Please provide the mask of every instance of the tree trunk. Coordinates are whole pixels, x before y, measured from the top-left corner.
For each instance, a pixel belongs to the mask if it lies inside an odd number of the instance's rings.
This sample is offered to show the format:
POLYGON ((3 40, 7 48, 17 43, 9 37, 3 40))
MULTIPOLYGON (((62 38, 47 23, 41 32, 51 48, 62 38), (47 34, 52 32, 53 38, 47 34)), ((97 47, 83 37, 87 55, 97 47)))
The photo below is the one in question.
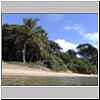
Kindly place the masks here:
POLYGON ((27 62, 26 61, 25 57, 26 51, 25 52, 26 46, 24 43, 24 47, 22 51, 23 63, 27 62))

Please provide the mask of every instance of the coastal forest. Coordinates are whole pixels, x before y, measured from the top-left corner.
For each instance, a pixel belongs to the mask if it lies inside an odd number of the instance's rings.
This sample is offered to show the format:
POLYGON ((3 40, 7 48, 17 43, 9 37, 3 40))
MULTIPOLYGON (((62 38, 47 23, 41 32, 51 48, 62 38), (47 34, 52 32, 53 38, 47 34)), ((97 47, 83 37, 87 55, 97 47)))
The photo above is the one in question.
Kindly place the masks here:
POLYGON ((76 51, 69 49, 68 51, 64 52, 62 52, 62 48, 57 43, 52 40, 49 40, 48 35, 48 34, 42 26, 38 25, 38 23, 37 23, 39 19, 35 19, 33 20, 32 18, 26 19, 27 18, 23 19, 23 24, 19 25, 20 24, 3 24, 2 27, 2 61, 7 62, 21 62, 25 64, 26 63, 34 63, 42 66, 54 71, 60 72, 61 71, 66 72, 67 70, 71 70, 71 71, 76 73, 91 74, 97 74, 98 72, 98 50, 92 45, 88 43, 83 44, 79 44, 77 47, 77 51, 76 51), (78 54, 79 56, 79 57, 77 56, 78 54))

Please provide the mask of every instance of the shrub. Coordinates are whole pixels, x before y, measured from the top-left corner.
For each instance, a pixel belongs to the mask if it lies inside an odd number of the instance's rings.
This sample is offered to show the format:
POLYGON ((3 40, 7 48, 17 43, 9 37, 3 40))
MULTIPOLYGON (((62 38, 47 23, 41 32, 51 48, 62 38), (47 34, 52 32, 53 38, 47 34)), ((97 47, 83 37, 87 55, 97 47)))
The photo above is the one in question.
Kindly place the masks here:
POLYGON ((72 62, 68 64, 68 67, 71 71, 80 73, 89 74, 96 74, 97 72, 96 66, 92 65, 87 61, 82 59, 74 59, 71 61, 72 62))
POLYGON ((55 55, 49 55, 51 56, 47 59, 49 60, 47 60, 43 63, 47 66, 46 67, 51 69, 55 71, 66 71, 67 69, 67 68, 62 59, 59 57, 55 55))

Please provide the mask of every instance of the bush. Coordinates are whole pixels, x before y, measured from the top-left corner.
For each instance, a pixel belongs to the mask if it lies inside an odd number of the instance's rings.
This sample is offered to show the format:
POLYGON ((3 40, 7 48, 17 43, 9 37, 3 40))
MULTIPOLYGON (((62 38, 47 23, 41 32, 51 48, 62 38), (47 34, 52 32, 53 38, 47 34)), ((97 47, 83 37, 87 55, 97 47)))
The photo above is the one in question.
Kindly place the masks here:
POLYGON ((70 70, 74 72, 86 74, 96 74, 97 73, 97 69, 96 66, 92 65, 87 61, 82 59, 74 59, 71 61, 72 62, 67 65, 70 70))
POLYGON ((51 69, 55 71, 66 71, 67 69, 67 68, 62 59, 59 57, 55 55, 50 55, 49 59, 44 62, 44 63, 46 66, 46 67, 51 69))
POLYGON ((90 73, 95 74, 99 73, 98 72, 97 67, 96 65, 91 65, 91 68, 90 73))
POLYGON ((60 57, 66 65, 67 64, 68 64, 72 58, 71 57, 68 53, 61 53, 60 57))

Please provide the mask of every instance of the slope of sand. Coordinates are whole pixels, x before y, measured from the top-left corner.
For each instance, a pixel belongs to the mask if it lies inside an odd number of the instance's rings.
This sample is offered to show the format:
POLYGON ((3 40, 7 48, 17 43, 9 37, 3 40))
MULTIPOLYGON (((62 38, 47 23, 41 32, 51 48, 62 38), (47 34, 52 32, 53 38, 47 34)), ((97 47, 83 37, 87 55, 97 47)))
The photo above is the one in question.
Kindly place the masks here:
POLYGON ((39 69, 33 68, 29 68, 28 66, 24 66, 16 64, 3 63, 2 68, 2 74, 5 75, 16 75, 20 76, 18 75, 23 76, 54 76, 59 77, 60 76, 61 77, 66 76, 70 76, 68 77, 72 76, 70 77, 75 76, 82 76, 86 77, 84 76, 89 77, 94 77, 92 76, 97 77, 97 75, 91 75, 93 74, 90 75, 86 74, 82 74, 72 73, 71 71, 63 72, 55 72, 48 70, 39 69))

